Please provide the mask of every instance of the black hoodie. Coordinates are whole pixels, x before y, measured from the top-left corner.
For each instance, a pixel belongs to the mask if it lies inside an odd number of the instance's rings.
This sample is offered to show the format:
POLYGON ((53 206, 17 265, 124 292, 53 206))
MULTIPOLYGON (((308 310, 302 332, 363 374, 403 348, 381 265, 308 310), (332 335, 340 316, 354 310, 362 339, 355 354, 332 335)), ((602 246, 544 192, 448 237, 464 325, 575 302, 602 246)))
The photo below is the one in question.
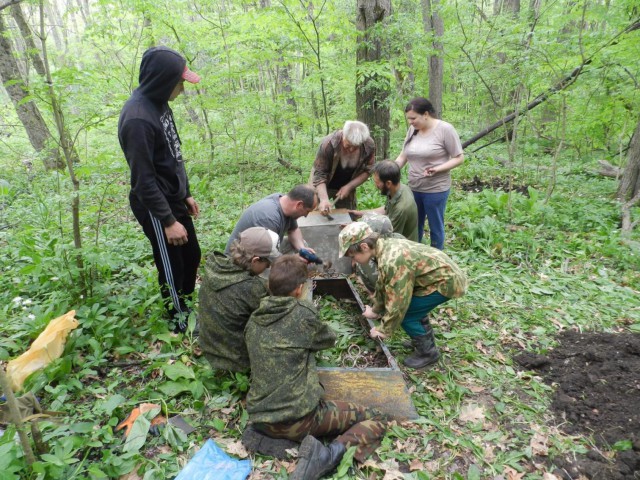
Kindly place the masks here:
POLYGON ((118 127, 118 135, 121 147, 131 170, 131 189, 129 197, 132 211, 141 224, 149 213, 160 220, 164 226, 169 226, 175 222, 177 217, 187 215, 188 211, 184 200, 190 196, 188 183, 181 152, 181 144, 168 102, 170 95, 182 77, 186 61, 177 51, 164 47, 152 47, 143 54, 140 67, 139 86, 125 104, 121 112, 118 127))

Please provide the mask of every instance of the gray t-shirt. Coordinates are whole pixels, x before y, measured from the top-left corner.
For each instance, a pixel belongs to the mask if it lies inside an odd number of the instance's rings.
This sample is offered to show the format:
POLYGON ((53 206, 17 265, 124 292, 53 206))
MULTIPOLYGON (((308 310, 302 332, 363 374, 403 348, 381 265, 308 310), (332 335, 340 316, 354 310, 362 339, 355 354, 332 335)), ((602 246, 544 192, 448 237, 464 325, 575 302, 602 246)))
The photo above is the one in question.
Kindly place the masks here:
POLYGON ((296 220, 285 215, 280 205, 279 199, 284 195, 280 194, 272 194, 251 205, 244 211, 236 225, 227 243, 225 250, 225 254, 229 255, 231 246, 234 240, 239 239, 241 233, 248 228, 259 226, 264 227, 278 234, 281 242, 287 232, 298 229, 298 225, 296 220))
POLYGON ((452 124, 439 120, 436 126, 424 136, 418 134, 414 135, 415 129, 411 126, 405 140, 404 150, 409 164, 408 179, 408 184, 411 190, 423 193, 434 193, 448 191, 451 186, 451 176, 450 171, 438 173, 431 177, 427 177, 423 174, 427 168, 433 167, 447 162, 450 158, 456 157, 464 152, 458 135, 452 124))

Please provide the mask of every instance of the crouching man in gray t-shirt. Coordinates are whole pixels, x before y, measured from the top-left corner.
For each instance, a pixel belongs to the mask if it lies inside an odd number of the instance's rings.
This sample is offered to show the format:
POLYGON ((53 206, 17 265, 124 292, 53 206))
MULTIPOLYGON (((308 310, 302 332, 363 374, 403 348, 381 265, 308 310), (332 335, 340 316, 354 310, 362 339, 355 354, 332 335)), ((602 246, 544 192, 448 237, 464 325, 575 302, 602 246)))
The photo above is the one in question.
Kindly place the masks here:
POLYGON ((240 233, 249 228, 259 226, 269 229, 278 234, 281 242, 286 234, 291 249, 297 251, 305 246, 303 237, 296 220, 301 217, 305 217, 318 206, 318 198, 314 188, 306 183, 296 186, 285 195, 279 194, 272 194, 258 201, 250 206, 244 211, 236 225, 226 245, 225 252, 228 256, 232 242, 240 237, 240 233))

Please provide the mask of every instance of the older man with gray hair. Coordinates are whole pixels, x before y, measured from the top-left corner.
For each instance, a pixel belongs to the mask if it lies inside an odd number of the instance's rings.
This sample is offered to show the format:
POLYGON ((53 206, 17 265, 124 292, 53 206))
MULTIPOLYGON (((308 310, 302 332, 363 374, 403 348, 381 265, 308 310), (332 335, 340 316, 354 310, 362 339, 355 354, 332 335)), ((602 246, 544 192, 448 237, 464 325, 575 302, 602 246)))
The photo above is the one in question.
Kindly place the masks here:
POLYGON ((323 138, 317 153, 311 173, 311 182, 316 187, 319 199, 319 211, 325 215, 329 214, 332 206, 331 198, 335 200, 335 208, 357 209, 356 188, 362 184, 368 179, 375 160, 375 144, 370 135, 369 128, 364 123, 357 121, 346 121, 343 128, 323 138))

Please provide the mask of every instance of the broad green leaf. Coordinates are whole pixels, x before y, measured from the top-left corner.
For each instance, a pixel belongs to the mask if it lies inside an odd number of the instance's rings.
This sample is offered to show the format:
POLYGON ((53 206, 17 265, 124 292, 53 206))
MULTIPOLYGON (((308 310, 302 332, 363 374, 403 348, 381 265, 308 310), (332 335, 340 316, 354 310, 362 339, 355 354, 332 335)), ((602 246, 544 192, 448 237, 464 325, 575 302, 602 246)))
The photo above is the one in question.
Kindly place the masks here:
POLYGON ((50 454, 43 454, 39 457, 44 461, 50 463, 54 465, 62 467, 66 466, 66 464, 64 460, 54 455, 50 454))
POLYGON ((79 423, 74 423, 70 425, 70 429, 72 432, 79 433, 88 433, 92 431, 95 425, 93 422, 77 422, 79 423))
POLYGON ((173 397, 187 391, 191 391, 191 383, 186 381, 180 382, 166 382, 158 386, 158 388, 165 396, 169 397, 173 397))
POLYGON ((170 423, 165 424, 163 429, 162 434, 166 441, 173 447, 178 447, 188 441, 187 436, 181 429, 176 427, 170 423))
POLYGON ((176 380, 182 378, 190 379, 194 379, 195 375, 192 369, 183 363, 179 361, 173 364, 162 365, 162 368, 166 376, 172 380, 176 380))
POLYGON ((119 394, 112 395, 99 405, 99 409, 103 411, 110 416, 114 409, 121 405, 126 401, 125 397, 119 394))
POLYGON ((613 444, 613 449, 617 451, 625 451, 630 450, 633 448, 633 444, 631 440, 621 440, 613 444))
POLYGON ((138 452, 143 445, 145 444, 147 435, 150 428, 150 419, 154 418, 160 411, 160 408, 155 408, 138 416, 134 422, 124 445, 123 450, 125 452, 138 452))
POLYGON ((222 420, 218 418, 215 418, 212 420, 213 426, 217 431, 221 432, 225 430, 226 428, 226 423, 222 420))
POLYGON ((345 453, 337 469, 337 474, 339 478, 345 477, 347 474, 349 469, 353 463, 353 458, 356 450, 356 446, 351 446, 345 453))
POLYGON ((481 472, 479 468, 474 464, 471 464, 469 468, 467 474, 467 480, 480 480, 481 478, 481 472))

